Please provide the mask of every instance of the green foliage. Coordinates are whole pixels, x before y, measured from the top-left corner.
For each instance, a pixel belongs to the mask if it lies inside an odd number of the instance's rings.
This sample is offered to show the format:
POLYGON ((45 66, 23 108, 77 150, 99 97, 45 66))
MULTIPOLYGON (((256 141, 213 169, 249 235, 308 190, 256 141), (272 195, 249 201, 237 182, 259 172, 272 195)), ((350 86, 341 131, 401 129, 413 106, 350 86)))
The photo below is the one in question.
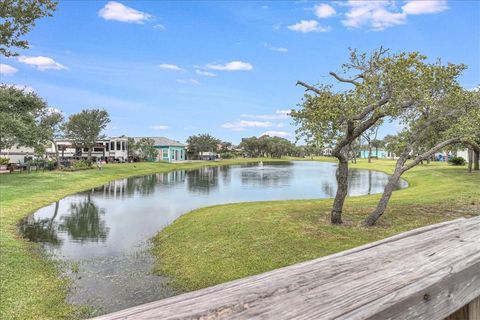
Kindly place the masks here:
POLYGON ((136 143, 134 138, 130 137, 127 138, 128 151, 128 155, 129 157, 133 157, 133 156, 137 155, 137 154, 139 150, 138 144, 136 143))
POLYGON ((93 169, 93 165, 91 161, 85 160, 81 160, 72 162, 70 167, 63 169, 66 171, 77 171, 84 170, 93 169))
POLYGON ((448 160, 448 162, 451 164, 457 166, 462 166, 466 164, 466 160, 462 157, 453 157, 448 160))
POLYGON ((0 165, 8 165, 10 161, 10 158, 2 157, 0 157, 0 165))
POLYGON ((188 137, 187 142, 188 147, 188 151, 193 158, 198 158, 199 152, 212 152, 217 151, 218 146, 221 142, 220 140, 215 138, 209 134, 199 134, 188 137))
POLYGON ((140 158, 152 161, 156 159, 158 155, 158 151, 155 147, 155 142, 153 139, 149 138, 141 138, 134 146, 140 157, 140 158))
POLYGON ((243 149, 246 154, 251 157, 255 157, 264 156, 268 157, 279 158, 283 156, 292 156, 296 155, 301 151, 293 143, 286 139, 278 137, 271 137, 266 135, 259 138, 254 136, 249 138, 243 138, 239 146, 243 149))
POLYGON ((22 49, 28 48, 28 41, 21 38, 33 28, 37 19, 47 16, 51 16, 57 5, 57 1, 47 0, 2 0, 0 3, 0 54, 7 57, 19 55, 15 52, 10 49, 10 48, 14 47, 22 49))
POLYGON ((23 89, 19 89, 12 86, 0 85, 0 130, 1 134, 0 141, 0 149, 6 149, 12 147, 13 145, 33 147, 42 142, 42 138, 40 124, 43 118, 48 112, 48 104, 34 92, 29 92, 23 89))
POLYGON ((66 123, 62 127, 66 137, 73 141, 74 145, 88 148, 88 158, 90 161, 92 150, 95 144, 102 136, 102 132, 110 121, 108 111, 97 109, 86 109, 88 110, 83 110, 79 113, 71 115, 66 123))

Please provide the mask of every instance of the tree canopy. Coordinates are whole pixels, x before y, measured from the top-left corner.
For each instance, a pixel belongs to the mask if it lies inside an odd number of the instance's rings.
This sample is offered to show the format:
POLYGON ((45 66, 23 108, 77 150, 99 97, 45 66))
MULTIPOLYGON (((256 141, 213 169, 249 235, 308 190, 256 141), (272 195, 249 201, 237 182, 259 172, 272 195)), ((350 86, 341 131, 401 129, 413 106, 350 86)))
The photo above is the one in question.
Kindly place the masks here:
POLYGON ((216 151, 218 146, 221 142, 220 140, 215 138, 209 134, 199 134, 188 137, 187 141, 188 149, 189 153, 195 157, 197 157, 200 152, 211 152, 216 151))
POLYGON ((49 109, 47 103, 40 97, 36 93, 14 87, 15 86, 0 85, 0 150, 9 148, 15 145, 20 146, 32 147, 34 148, 46 141, 45 131, 51 129, 46 127, 47 121, 46 117, 49 116, 49 109))
POLYGON ((40 18, 47 16, 51 16, 57 6, 57 1, 49 0, 2 0, 0 3, 0 54, 7 57, 19 55, 10 48, 17 48, 24 49, 28 48, 28 41, 21 38, 26 34, 35 26, 35 22, 40 18))
POLYGON ((254 136, 249 138, 243 138, 239 146, 251 157, 260 157, 262 156, 278 158, 288 155, 292 156, 299 152, 297 148, 293 143, 286 139, 279 137, 272 137, 265 135, 258 138, 254 136))
POLYGON ((88 148, 88 160, 91 159, 92 148, 94 147, 98 139, 103 138, 102 132, 110 121, 108 111, 97 109, 86 109, 88 110, 83 110, 79 113, 71 115, 66 123, 64 124, 63 129, 66 137, 72 140, 74 144, 80 147, 88 148))

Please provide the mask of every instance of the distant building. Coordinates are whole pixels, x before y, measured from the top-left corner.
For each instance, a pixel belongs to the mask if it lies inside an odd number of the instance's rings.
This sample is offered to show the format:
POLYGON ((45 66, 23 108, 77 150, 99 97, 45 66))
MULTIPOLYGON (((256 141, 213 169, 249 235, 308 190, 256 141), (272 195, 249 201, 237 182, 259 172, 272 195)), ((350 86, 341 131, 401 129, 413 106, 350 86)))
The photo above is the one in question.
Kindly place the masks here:
MULTIPOLYGON (((389 152, 384 149, 379 149, 373 148, 371 152, 371 156, 372 158, 385 159, 395 159, 397 158, 396 155, 389 152)), ((369 155, 369 150, 361 150, 359 153, 358 157, 367 159, 369 155)))
MULTIPOLYGON (((174 140, 169 139, 164 137, 145 137, 154 140, 154 147, 158 150, 158 154, 155 160, 160 161, 169 161, 167 162, 176 161, 181 161, 186 160, 186 145, 174 140)), ((134 137, 134 141, 137 142, 144 137, 134 137)))
MULTIPOLYGON (((98 140, 92 150, 91 155, 94 161, 98 159, 112 161, 126 161, 128 157, 128 142, 127 138, 116 137, 107 138, 98 140)), ((70 139, 59 139, 55 141, 60 157, 64 159, 79 159, 88 157, 89 148, 76 146, 70 139)), ((55 148, 53 144, 46 150, 48 155, 55 156, 55 148)))
MULTIPOLYGON (((99 159, 113 161, 125 161, 128 156, 128 147, 127 138, 111 137, 112 138, 99 139, 96 143, 91 153, 92 159, 95 160, 99 159)), ((57 146, 60 158, 65 160, 76 159, 84 159, 88 157, 88 149, 80 146, 76 146, 72 140, 66 139, 59 139, 54 141, 57 146)), ((15 146, 11 148, 0 151, 0 157, 5 157, 10 159, 10 163, 23 163, 34 158, 35 156, 34 149, 29 147, 19 147, 15 146)), ((55 158, 55 145, 52 143, 46 146, 46 157, 55 158)))
POLYGON ((216 152, 199 152, 199 158, 200 160, 204 160, 208 161, 209 160, 214 160, 220 157, 219 156, 216 152))

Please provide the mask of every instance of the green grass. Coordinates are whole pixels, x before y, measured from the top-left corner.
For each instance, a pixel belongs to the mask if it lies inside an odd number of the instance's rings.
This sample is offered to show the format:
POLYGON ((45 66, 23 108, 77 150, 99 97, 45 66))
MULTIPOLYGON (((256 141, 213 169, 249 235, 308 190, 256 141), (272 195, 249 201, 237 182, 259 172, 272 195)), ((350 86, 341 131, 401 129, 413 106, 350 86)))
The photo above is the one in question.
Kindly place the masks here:
MULTIPOLYGON (((192 169, 208 165, 218 165, 218 162, 198 162, 194 163, 173 164, 167 163, 142 163, 106 165, 102 171, 92 170, 73 172, 17 173, 0 175, 0 319, 70 319, 84 316, 84 310, 68 304, 64 301, 69 288, 68 280, 60 278, 60 266, 42 254, 37 244, 29 243, 17 234, 17 225, 20 220, 40 208, 56 201, 70 194, 96 187, 114 179, 180 169, 192 169)), ((254 161, 253 159, 224 160, 220 164, 232 164, 242 162, 254 161)))
MULTIPOLYGON (((338 252, 415 228, 461 217, 467 217, 480 214, 480 172, 467 173, 466 167, 456 167, 434 163, 415 167, 403 176, 410 183, 408 188, 394 192, 388 209, 375 228, 363 228, 360 223, 374 207, 380 195, 347 198, 344 213, 344 226, 331 226, 327 220, 333 199, 242 203, 217 206, 196 210, 179 218, 155 237, 153 251, 157 259, 155 272, 171 277, 173 284, 180 290, 187 291, 202 288, 338 252)), ((393 173, 394 162, 386 160, 376 160, 370 164, 363 160, 351 167, 378 170, 393 173)))

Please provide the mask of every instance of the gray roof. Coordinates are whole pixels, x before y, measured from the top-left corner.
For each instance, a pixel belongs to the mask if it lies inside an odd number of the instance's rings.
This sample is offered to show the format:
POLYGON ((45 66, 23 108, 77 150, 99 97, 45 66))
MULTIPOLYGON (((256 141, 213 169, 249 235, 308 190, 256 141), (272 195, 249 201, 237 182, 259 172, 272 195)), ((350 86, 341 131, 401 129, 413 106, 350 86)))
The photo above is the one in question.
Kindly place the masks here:
POLYGON ((185 147, 186 145, 174 140, 169 139, 165 137, 133 137, 134 141, 137 142, 141 139, 144 138, 149 138, 154 140, 155 141, 154 145, 157 146, 172 146, 185 147))

